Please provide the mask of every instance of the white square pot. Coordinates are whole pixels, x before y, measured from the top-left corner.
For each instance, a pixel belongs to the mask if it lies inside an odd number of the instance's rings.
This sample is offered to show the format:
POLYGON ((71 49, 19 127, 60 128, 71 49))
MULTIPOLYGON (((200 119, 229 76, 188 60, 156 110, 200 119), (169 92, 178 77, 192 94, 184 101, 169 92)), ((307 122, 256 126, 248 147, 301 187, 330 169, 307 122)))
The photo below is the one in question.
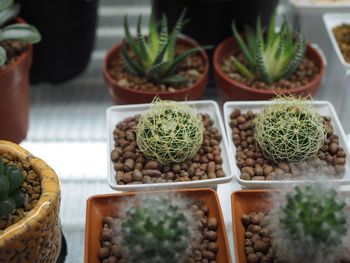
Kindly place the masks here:
POLYGON ((313 2, 310 0, 289 0, 289 8, 292 14, 292 17, 294 22, 294 26, 300 27, 302 31, 306 37, 307 41, 318 44, 324 52, 328 60, 330 54, 331 46, 330 42, 327 40, 326 36, 327 34, 325 28, 321 26, 322 24, 322 15, 326 13, 333 12, 350 12, 350 2, 346 3, 342 2, 313 2))
MULTIPOLYGON (((242 180, 240 177, 240 170, 237 165, 235 156, 236 154, 236 148, 232 140, 232 130, 230 126, 230 115, 233 110, 237 108, 243 113, 251 110, 255 113, 261 112, 264 107, 273 103, 272 101, 257 101, 253 102, 245 101, 239 102, 226 102, 224 105, 224 119, 227 136, 231 153, 233 166, 233 173, 237 176, 237 180, 243 187, 250 188, 278 188, 287 187, 293 184, 305 182, 305 180, 268 180, 264 181, 252 180, 242 180)), ((311 103, 321 115, 326 115, 331 117, 331 121, 334 131, 339 137, 339 145, 343 147, 346 154, 345 174, 342 179, 329 179, 327 180, 337 184, 350 184, 350 152, 346 136, 332 104, 326 101, 312 101, 311 103)))
POLYGON ((225 176, 221 178, 210 179, 194 181, 182 182, 157 183, 141 184, 117 185, 115 178, 115 172, 113 163, 110 157, 111 153, 114 148, 113 130, 114 130, 116 124, 120 122, 125 118, 144 113, 148 108, 149 110, 151 104, 139 104, 133 105, 113 106, 107 109, 107 141, 108 145, 107 150, 108 162, 107 160, 108 173, 108 177, 107 179, 109 184, 112 189, 122 191, 136 191, 153 189, 178 188, 210 187, 220 184, 230 182, 233 177, 231 161, 229 157, 230 152, 227 141, 224 127, 218 105, 213 101, 208 100, 204 101, 193 101, 181 102, 181 103, 195 106, 200 113, 206 113, 214 120, 214 125, 219 131, 222 136, 220 144, 223 163, 223 169, 225 176))
POLYGON ((333 28, 344 23, 350 24, 350 13, 330 13, 323 16, 324 26, 327 32, 329 42, 332 44, 328 70, 329 70, 329 75, 328 73, 326 83, 327 93, 327 100, 330 100, 335 106, 336 110, 343 125, 345 131, 348 133, 350 132, 350 105, 349 101, 350 97, 350 64, 346 62, 340 50, 336 40, 332 31, 333 28))

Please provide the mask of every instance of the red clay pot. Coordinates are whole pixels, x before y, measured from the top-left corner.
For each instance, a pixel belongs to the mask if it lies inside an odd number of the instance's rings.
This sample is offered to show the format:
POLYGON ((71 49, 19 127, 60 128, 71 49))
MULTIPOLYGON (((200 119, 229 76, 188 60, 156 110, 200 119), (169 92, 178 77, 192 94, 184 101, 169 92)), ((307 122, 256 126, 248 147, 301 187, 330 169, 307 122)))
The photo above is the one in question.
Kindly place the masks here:
MULTIPOLYGON (((130 197, 135 195, 135 192, 129 192, 129 193, 97 195, 90 197, 87 201, 87 206, 85 232, 85 242, 84 263, 99 263, 98 252, 101 247, 100 242, 100 238, 102 227, 102 220, 104 216, 111 216, 117 211, 119 206, 124 202, 126 202, 126 197, 130 197)), ((209 208, 209 216, 214 216, 218 219, 217 237, 216 244, 217 242, 218 250, 216 257, 216 262, 225 263, 231 263, 231 257, 222 213, 217 194, 213 189, 187 189, 185 190, 169 190, 144 192, 143 194, 151 194, 163 192, 175 192, 194 200, 199 200, 204 202, 209 208)))
MULTIPOLYGON (((208 57, 203 48, 199 54, 201 55, 204 62, 205 68, 203 73, 200 79, 192 86, 188 88, 182 89, 178 89, 173 92, 160 92, 148 91, 131 89, 123 87, 117 84, 117 81, 110 76, 108 68, 111 60, 114 59, 119 59, 119 51, 122 44, 122 42, 111 48, 108 52, 104 60, 103 68, 103 72, 104 78, 109 90, 109 92, 115 104, 124 104, 147 103, 151 102, 155 96, 159 96, 162 99, 174 100, 178 101, 189 100, 195 100, 201 98, 205 87, 208 81, 208 76, 209 66, 208 57)), ((191 48, 199 46, 194 40, 188 37, 184 36, 180 36, 178 39, 178 43, 181 43, 190 47, 191 48)))
POLYGON ((232 223, 234 238, 235 251, 236 263, 247 263, 247 258, 245 254, 245 238, 244 236, 245 232, 245 228, 241 220, 241 219, 244 214, 248 214, 252 212, 266 212, 270 210, 272 206, 272 202, 268 199, 272 193, 277 193, 277 191, 269 190, 244 190, 242 191, 234 192, 231 197, 232 199, 232 223))
MULTIPOLYGON (((26 137, 28 129, 29 109, 29 71, 32 61, 32 45, 29 45, 26 51, 18 57, 16 61, 7 66, 2 70, 0 70, 0 121, 1 125, 0 128, 0 139, 19 143, 26 137)), ((17 19, 18 22, 23 23, 25 22, 21 19, 17 19)))
POLYGON ((224 58, 226 58, 235 52, 239 47, 233 36, 225 40, 215 49, 214 56, 214 67, 216 80, 218 85, 221 97, 223 102, 229 100, 268 100, 279 94, 290 94, 306 96, 315 94, 319 87, 325 70, 322 58, 318 51, 309 44, 307 44, 306 53, 306 57, 314 62, 319 69, 319 72, 313 80, 307 84, 302 86, 284 91, 266 90, 258 89, 250 87, 245 84, 230 78, 224 73, 221 67, 224 58))

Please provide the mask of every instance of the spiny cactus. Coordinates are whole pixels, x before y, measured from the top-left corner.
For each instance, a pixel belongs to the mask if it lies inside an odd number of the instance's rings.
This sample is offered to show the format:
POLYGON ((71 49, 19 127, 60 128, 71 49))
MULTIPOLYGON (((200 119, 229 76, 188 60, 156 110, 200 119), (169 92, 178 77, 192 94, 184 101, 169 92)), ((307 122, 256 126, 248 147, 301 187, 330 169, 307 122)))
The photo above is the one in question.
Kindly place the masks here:
POLYGON ((239 72, 248 79, 253 79, 257 78, 267 83, 271 83, 281 79, 285 79, 295 72, 304 56, 306 45, 303 35, 299 32, 291 32, 290 28, 287 22, 285 20, 278 32, 275 31, 275 14, 271 18, 266 32, 262 29, 260 16, 257 21, 256 32, 247 27, 245 34, 247 42, 246 44, 236 29, 235 23, 232 25, 234 37, 235 37, 243 54, 247 61, 248 65, 246 66, 234 57, 232 61, 239 72))
POLYGON ((334 189, 328 188, 319 184, 301 186, 297 186, 294 191, 286 194, 285 203, 279 207, 277 207, 274 215, 277 219, 277 225, 272 225, 271 228, 274 232, 273 237, 273 245, 277 254, 280 259, 284 259, 291 263, 294 262, 308 262, 312 263, 331 262, 338 262, 337 259, 341 254, 345 244, 343 244, 344 239, 348 234, 349 223, 345 209, 345 202, 339 197, 334 189))
POLYGON ((191 253, 191 243, 195 240, 196 230, 194 223, 194 219, 189 209, 185 200, 181 200, 177 196, 167 195, 161 195, 150 195, 137 200, 138 205, 130 208, 126 211, 126 218, 121 227, 121 239, 122 245, 127 251, 128 258, 131 262, 144 263, 149 262, 156 263, 160 263, 164 262, 173 263, 183 262, 191 253))
POLYGON ((186 22, 185 18, 186 9, 184 9, 176 23, 171 33, 168 33, 167 17, 163 15, 159 28, 154 14, 151 14, 149 26, 149 34, 146 38, 142 33, 141 28, 142 21, 140 15, 137 24, 137 37, 133 37, 130 33, 127 16, 124 20, 125 42, 121 47, 120 56, 124 66, 130 74, 146 78, 153 83, 171 85, 174 87, 187 83, 187 80, 177 73, 177 66, 189 56, 202 49, 198 47, 190 49, 176 56, 175 51, 177 38, 186 22), (132 54, 128 52, 128 46, 132 52, 132 54))
POLYGON ((201 117, 195 108, 173 101, 163 101, 156 99, 150 109, 140 117, 136 130, 136 137, 137 145, 146 157, 166 164, 175 163, 180 163, 193 157, 198 151, 203 141, 204 127, 201 117))
POLYGON ((11 165, 5 165, 1 159, 0 162, 0 218, 6 218, 10 214, 18 207, 22 206, 24 204, 26 196, 24 192, 20 188, 21 185, 24 179, 21 169, 15 166, 11 165))
MULTIPOLYGON (((28 43, 38 43, 41 39, 40 33, 38 31, 34 26, 27 24, 12 24, 5 26, 6 24, 17 16, 19 12, 19 8, 18 5, 14 5, 14 0, 0 0, 0 43, 7 40, 14 40, 23 42, 28 43)), ((6 51, 0 44, 0 66, 4 65, 7 58, 6 51)))
POLYGON ((254 136, 266 157, 275 161, 275 162, 284 161, 292 163, 297 163, 316 155, 319 150, 323 145, 326 138, 326 132, 322 116, 317 112, 307 100, 301 98, 289 97, 279 97, 273 100, 274 103, 265 107, 262 112, 258 114, 254 121, 254 136))

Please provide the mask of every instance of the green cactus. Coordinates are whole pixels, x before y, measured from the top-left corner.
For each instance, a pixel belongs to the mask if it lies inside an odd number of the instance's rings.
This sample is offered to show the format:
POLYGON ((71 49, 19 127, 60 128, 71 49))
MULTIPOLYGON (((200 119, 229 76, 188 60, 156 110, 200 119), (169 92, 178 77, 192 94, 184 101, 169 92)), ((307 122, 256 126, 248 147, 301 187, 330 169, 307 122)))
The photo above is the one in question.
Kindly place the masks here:
POLYGON ((21 169, 15 166, 11 165, 5 165, 1 159, 0 161, 0 218, 6 218, 10 214, 17 208, 21 206, 25 203, 26 196, 24 192, 19 188, 24 180, 21 169))
POLYGON ((144 263, 149 262, 156 263, 160 263, 164 262, 173 263, 183 262, 191 253, 191 242, 193 242, 196 229, 190 210, 185 206, 188 204, 173 196, 160 195, 152 196, 150 195, 138 201, 138 206, 133 206, 126 211, 126 220, 121 224, 122 245, 127 251, 128 258, 131 262, 144 263))
POLYGON ((321 262, 337 262, 338 256, 342 256, 341 251, 344 247, 343 240, 348 234, 348 222, 347 215, 345 211, 345 202, 339 197, 334 189, 328 188, 319 184, 314 184, 301 187, 295 187, 295 191, 286 194, 286 203, 278 207, 275 215, 278 219, 278 226, 272 226, 276 231, 273 237, 274 241, 275 250, 279 258, 288 260, 288 262, 301 262, 299 257, 302 257, 302 262, 308 262, 312 263, 321 262))
POLYGON ((273 100, 274 103, 265 107, 262 112, 257 115, 253 122, 255 126, 254 131, 254 136, 266 157, 276 162, 284 161, 291 163, 297 163, 316 155, 319 150, 323 145, 326 138, 326 132, 322 116, 317 112, 307 100, 301 98, 289 97, 279 97, 273 100))
POLYGON ((245 32, 247 43, 244 42, 244 41, 238 32, 234 22, 232 26, 234 37, 235 37, 243 54, 247 60, 248 66, 243 65, 239 60, 234 57, 232 61, 239 72, 248 79, 253 79, 257 78, 267 83, 275 82, 281 79, 285 79, 295 72, 304 56, 306 45, 303 35, 299 32, 291 32, 289 25, 285 20, 279 32, 275 32, 275 15, 273 15, 270 20, 268 27, 265 34, 261 24, 260 16, 257 21, 256 33, 248 27, 245 32))
POLYGON ((176 56, 175 53, 176 40, 186 22, 185 17, 186 10, 184 9, 176 23, 171 33, 168 33, 167 17, 164 14, 159 24, 160 29, 153 13, 151 16, 149 26, 149 34, 146 38, 141 31, 141 16, 139 16, 137 24, 137 37, 133 37, 130 33, 127 16, 124 20, 125 44, 123 44, 120 53, 123 64, 126 69, 130 74, 146 78, 153 83, 170 85, 176 87, 184 84, 188 81, 177 72, 178 65, 191 55, 201 50, 200 47, 190 49, 176 56), (128 50, 128 46, 132 52, 133 56, 128 50))
POLYGON ((147 158, 158 161, 165 164, 178 163, 191 159, 198 151, 203 141, 204 127, 202 118, 195 108, 173 101, 162 101, 156 99, 150 109, 140 117, 136 130, 136 136, 137 144, 140 149, 147 158))
MULTIPOLYGON (((38 43, 41 39, 40 33, 38 31, 34 26, 27 24, 13 24, 7 25, 8 21, 9 22, 17 16, 19 12, 19 6, 14 4, 14 0, 0 0, 0 42, 8 40, 14 40, 23 42, 28 43, 38 43)), ((4 65, 7 58, 6 51, 0 44, 0 66, 4 65)))

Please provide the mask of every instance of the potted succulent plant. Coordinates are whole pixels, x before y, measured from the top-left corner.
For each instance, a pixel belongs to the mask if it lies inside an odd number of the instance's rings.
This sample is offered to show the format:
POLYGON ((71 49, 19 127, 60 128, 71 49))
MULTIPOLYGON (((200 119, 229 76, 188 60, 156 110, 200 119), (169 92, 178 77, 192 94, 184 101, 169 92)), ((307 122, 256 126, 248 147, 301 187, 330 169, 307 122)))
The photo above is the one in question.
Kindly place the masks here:
POLYGON ((348 194, 338 192, 328 185, 315 184, 298 186, 291 190, 282 192, 257 190, 234 192, 232 196, 232 214, 236 256, 236 263, 267 262, 281 262, 290 263, 299 262, 322 263, 349 262, 350 258, 349 249, 350 236, 349 219, 349 209, 348 194))
POLYGON ((340 183, 349 182, 349 175, 348 161, 349 151, 345 135, 333 107, 328 102, 312 102, 302 98, 290 97, 280 97, 270 101, 242 103, 228 102, 224 107, 226 128, 231 137, 231 148, 234 152, 236 161, 235 165, 239 176, 238 181, 246 186, 255 187, 263 187, 280 186, 297 181, 315 179, 321 174, 327 176, 330 180, 340 183))
POLYGON ((165 15, 159 23, 159 27, 154 15, 151 15, 149 27, 149 35, 146 37, 142 35, 141 28, 141 16, 139 17, 137 25, 137 37, 132 36, 129 29, 127 16, 124 21, 125 40, 121 43, 109 50, 104 61, 103 71, 106 82, 113 99, 115 103, 134 103, 151 102, 156 94, 162 99, 182 100, 200 98, 206 85, 208 77, 208 59, 204 49, 197 45, 195 41, 185 36, 178 36, 186 22, 184 9, 172 31, 168 33, 166 16, 165 15))
POLYGON ((231 262, 227 238, 222 213, 216 192, 210 189, 189 190, 178 190, 174 192, 166 191, 117 194, 91 196, 87 202, 87 214, 85 232, 85 263, 100 262, 175 262, 231 262))
POLYGON ((107 110, 108 136, 108 142, 110 155, 108 180, 110 185, 113 189, 125 191, 154 188, 208 186, 230 181, 232 177, 227 157, 227 147, 220 115, 217 104, 213 101, 189 102, 183 103, 156 99, 150 104, 115 106, 107 110))
POLYGON ((279 94, 315 95, 324 73, 324 67, 322 58, 317 50, 310 45, 306 43, 304 38, 301 32, 292 32, 287 22, 285 20, 279 31, 275 31, 275 15, 271 18, 267 28, 263 29, 260 19, 258 19, 255 32, 248 27, 244 35, 239 34, 233 22, 233 31, 234 37, 229 38, 222 42, 216 49, 214 55, 214 67, 217 82, 221 92, 223 100, 231 99, 238 100, 258 100, 269 99, 279 94))
POLYGON ((0 141, 0 262, 45 262, 56 263, 61 249, 62 238, 59 217, 60 193, 59 179, 53 170, 41 160, 17 145, 6 141, 0 141))
POLYGON ((29 70, 31 63, 32 48, 31 43, 37 43, 40 39, 40 35, 36 28, 30 25, 26 24, 20 19, 15 20, 19 10, 17 6, 13 4, 13 1, 4 0, 0 0, 0 96, 0 120, 3 124, 0 129, 0 138, 13 141, 18 143, 25 138, 28 128, 29 102, 29 70))

